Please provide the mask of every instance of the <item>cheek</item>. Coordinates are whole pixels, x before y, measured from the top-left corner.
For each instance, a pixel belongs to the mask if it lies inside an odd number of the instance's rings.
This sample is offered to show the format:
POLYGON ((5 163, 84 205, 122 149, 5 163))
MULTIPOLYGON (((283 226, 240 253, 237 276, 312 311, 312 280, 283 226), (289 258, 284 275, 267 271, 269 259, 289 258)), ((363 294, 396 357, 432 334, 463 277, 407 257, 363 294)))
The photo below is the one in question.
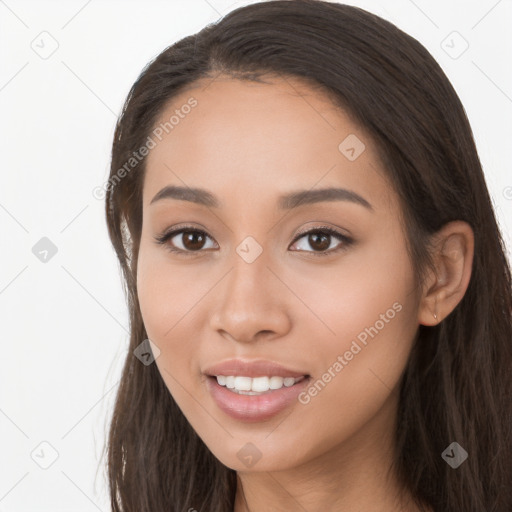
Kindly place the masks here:
POLYGON ((193 265, 183 266, 171 265, 169 256, 163 248, 148 248, 142 245, 139 254, 137 273, 137 289, 141 312, 148 335, 161 340, 174 337, 175 328, 183 317, 186 322, 189 315, 193 314, 193 309, 208 290, 208 280, 197 279, 197 275, 194 271, 193 265))
MULTIPOLYGON (((313 352, 309 352, 314 376, 309 386, 300 397, 296 417, 300 419, 300 429, 306 437, 310 435, 316 441, 297 449, 297 443, 289 451, 299 458, 308 458, 330 450, 342 440, 352 438, 359 432, 367 431, 364 426, 373 424, 375 438, 381 438, 384 431, 388 431, 396 413, 394 402, 400 378, 406 365, 416 327, 410 318, 414 308, 406 302, 406 297, 393 294, 370 303, 362 301, 357 308, 352 304, 336 309, 337 316, 331 316, 330 325, 337 335, 325 334, 318 338, 313 352), (380 415, 382 419, 381 425, 377 419, 380 415), (384 314, 384 321, 379 315, 384 314)), ((285 449, 279 443, 287 444, 282 440, 269 438, 268 443, 276 442, 272 449, 285 449)), ((364 290, 360 289, 359 299, 365 298, 364 290)))
POLYGON ((325 340, 327 345, 337 350, 350 349, 350 340, 361 334, 360 339, 364 342, 366 330, 376 325, 380 338, 389 338, 389 343, 393 345, 395 339, 408 340, 406 333, 414 332, 417 322, 416 312, 418 304, 414 288, 414 275, 405 248, 395 239, 392 244, 391 239, 377 241, 352 253, 348 252, 340 261, 340 265, 320 266, 308 271, 297 272, 287 278, 294 281, 294 290, 312 310, 318 320, 312 322, 318 333, 315 337, 325 340))
POLYGON ((199 332, 203 329, 208 316, 203 306, 218 279, 214 277, 207 267, 193 262, 171 263, 170 258, 165 249, 146 248, 141 244, 139 255, 137 277, 137 288, 141 314, 148 337, 161 351, 156 360, 156 364, 164 381, 177 403, 184 408, 194 408, 194 403, 190 402, 190 391, 197 386, 197 378, 200 372, 198 357, 200 350, 198 343, 199 332))
POLYGON ((318 312, 336 335, 322 335, 323 343, 317 346, 323 365, 319 370, 320 383, 316 386, 320 391, 311 390, 315 397, 305 397, 305 401, 311 398, 311 403, 317 400, 317 407, 328 409, 329 404, 336 403, 340 406, 333 410, 333 415, 337 416, 339 410, 339 424, 346 424, 347 414, 359 419, 354 425, 375 413, 383 404, 399 381, 406 364, 417 329, 417 312, 418 304, 414 288, 414 276, 405 249, 382 245, 380 252, 373 249, 358 254, 358 258, 333 277, 322 295, 318 294, 315 304, 324 305, 318 312))
POLYGON ((197 293, 189 287, 185 286, 183 273, 166 270, 167 265, 152 254, 146 254, 142 248, 139 254, 137 277, 138 298, 142 317, 148 338, 157 346, 160 352, 155 361, 161 376, 168 390, 182 410, 193 407, 190 401, 190 395, 186 390, 191 389, 191 384, 193 365, 193 340, 188 339, 187 332, 184 328, 193 318, 193 306, 198 300, 197 293))
MULTIPOLYGON (((185 358, 190 350, 190 345, 184 337, 179 335, 182 323, 189 321, 188 310, 192 314, 191 308, 199 300, 199 292, 196 287, 186 286, 186 273, 173 271, 159 253, 161 251, 147 250, 141 245, 139 256, 137 272, 137 288, 141 314, 148 337, 157 345, 161 352, 156 361, 162 371, 162 366, 173 372, 172 361, 185 358)), ((163 378, 166 374, 162 373, 163 378)))

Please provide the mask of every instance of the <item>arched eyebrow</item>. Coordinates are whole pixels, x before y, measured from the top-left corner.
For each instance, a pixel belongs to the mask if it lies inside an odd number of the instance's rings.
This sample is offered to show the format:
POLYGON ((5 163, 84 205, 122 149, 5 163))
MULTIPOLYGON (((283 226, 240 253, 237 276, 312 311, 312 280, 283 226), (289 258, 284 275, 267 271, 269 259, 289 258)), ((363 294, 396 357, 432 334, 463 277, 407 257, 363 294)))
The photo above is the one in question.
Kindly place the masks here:
MULTIPOLYGON (((300 190, 291 192, 281 196, 278 199, 278 208, 284 210, 288 210, 305 205, 330 201, 346 201, 362 205, 369 210, 373 211, 373 207, 368 201, 358 194, 353 191, 342 188, 325 188, 314 190, 300 190)), ((152 199, 150 205, 165 199, 172 199, 192 202, 198 204, 213 208, 221 208, 222 204, 215 195, 204 189, 170 185, 161 189, 152 199)))

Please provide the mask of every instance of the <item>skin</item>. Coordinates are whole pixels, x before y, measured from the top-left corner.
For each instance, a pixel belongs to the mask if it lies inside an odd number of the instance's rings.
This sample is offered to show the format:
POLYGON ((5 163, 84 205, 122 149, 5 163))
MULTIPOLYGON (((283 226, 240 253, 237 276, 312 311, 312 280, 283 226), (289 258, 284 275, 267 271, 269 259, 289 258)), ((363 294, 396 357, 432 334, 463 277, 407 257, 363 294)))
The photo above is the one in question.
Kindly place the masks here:
MULTIPOLYGON (((418 287, 407 252, 399 199, 387 179, 371 138, 327 97, 298 79, 272 77, 267 84, 241 81, 222 76, 212 81, 202 81, 173 99, 157 121, 164 122, 192 96, 199 102, 149 153, 143 191, 143 224, 137 278, 140 307, 148 336, 161 352, 155 361, 167 387, 195 431, 223 464, 237 471, 246 499, 237 487, 235 512, 306 510, 310 512, 327 510, 391 512, 417 510, 400 486, 389 469, 392 458, 399 385, 419 324, 434 325, 447 316, 462 298, 469 282, 473 247, 472 229, 462 222, 449 223, 436 237, 435 267, 422 287, 418 287), (298 402, 266 422, 246 423, 233 419, 220 410, 208 392, 202 372, 207 366, 232 358, 268 359, 310 375, 315 382, 351 347, 351 343, 397 302, 402 308, 307 405, 298 402), (332 201, 303 205, 289 211, 278 210, 278 196, 292 190, 331 187, 349 188, 371 203, 372 210, 351 201, 332 201), (175 255, 153 238, 171 227, 186 223, 209 234, 198 251, 175 255), (167 184, 208 189, 223 205, 217 209, 174 198, 150 203, 152 198, 167 184), (294 243, 297 233, 327 225, 354 240, 349 246, 335 237, 327 238, 327 250, 309 243, 307 234, 294 243), (248 235, 254 238, 264 251, 254 262, 248 264, 235 250, 248 235), (337 147, 350 134, 355 134, 365 145, 365 150, 352 162, 337 147), (236 455, 250 441, 262 454, 257 463, 249 469, 236 455)), ((178 234, 166 243, 183 249, 201 246, 188 243, 183 234, 178 234)))

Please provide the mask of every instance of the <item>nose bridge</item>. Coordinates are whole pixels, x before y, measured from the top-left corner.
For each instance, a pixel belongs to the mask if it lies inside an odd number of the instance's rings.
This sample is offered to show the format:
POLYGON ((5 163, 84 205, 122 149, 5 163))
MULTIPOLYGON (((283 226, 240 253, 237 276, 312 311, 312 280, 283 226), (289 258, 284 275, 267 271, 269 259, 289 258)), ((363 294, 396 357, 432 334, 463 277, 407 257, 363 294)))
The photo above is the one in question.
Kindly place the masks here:
MULTIPOLYGON (((265 298, 265 289, 269 287, 268 279, 270 272, 267 266, 269 264, 267 252, 263 248, 253 237, 246 237, 236 248, 230 258, 230 265, 232 269, 227 277, 226 290, 226 298, 231 304, 236 301, 238 308, 245 308, 252 304, 258 307, 262 306, 261 300, 265 298)), ((255 310, 255 306, 250 309, 255 310)))
POLYGON ((232 293, 241 300, 245 300, 252 295, 259 293, 264 283, 268 286, 268 279, 271 274, 267 266, 271 266, 270 257, 270 249, 264 246, 268 236, 264 228, 257 228, 260 223, 254 212, 250 214, 245 207, 238 210, 243 212, 232 227, 235 243, 229 258, 229 264, 232 269, 227 279, 228 293, 232 293), (248 230, 250 226, 257 229, 248 230))
POLYGON ((230 256, 229 261, 230 270, 217 293, 217 297, 214 303, 214 311, 211 317, 211 328, 227 333, 237 341, 250 341, 261 331, 277 333, 282 334, 289 326, 288 318, 281 295, 276 287, 280 283, 272 283, 276 278, 267 266, 271 266, 268 256, 269 252, 252 237, 245 237, 230 256))

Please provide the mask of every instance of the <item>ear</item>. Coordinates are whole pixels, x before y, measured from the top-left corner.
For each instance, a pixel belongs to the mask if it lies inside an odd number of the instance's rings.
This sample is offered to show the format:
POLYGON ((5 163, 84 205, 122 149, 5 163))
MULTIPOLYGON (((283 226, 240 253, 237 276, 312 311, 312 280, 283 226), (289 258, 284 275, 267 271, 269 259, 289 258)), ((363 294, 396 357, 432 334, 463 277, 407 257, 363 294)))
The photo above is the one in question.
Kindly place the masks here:
POLYGON ((433 250, 432 258, 434 263, 435 271, 431 272, 425 282, 418 312, 418 323, 429 326, 436 325, 449 315, 462 299, 467 289, 471 275, 474 250, 474 233, 468 223, 461 221, 454 221, 447 224, 433 236, 433 250))

